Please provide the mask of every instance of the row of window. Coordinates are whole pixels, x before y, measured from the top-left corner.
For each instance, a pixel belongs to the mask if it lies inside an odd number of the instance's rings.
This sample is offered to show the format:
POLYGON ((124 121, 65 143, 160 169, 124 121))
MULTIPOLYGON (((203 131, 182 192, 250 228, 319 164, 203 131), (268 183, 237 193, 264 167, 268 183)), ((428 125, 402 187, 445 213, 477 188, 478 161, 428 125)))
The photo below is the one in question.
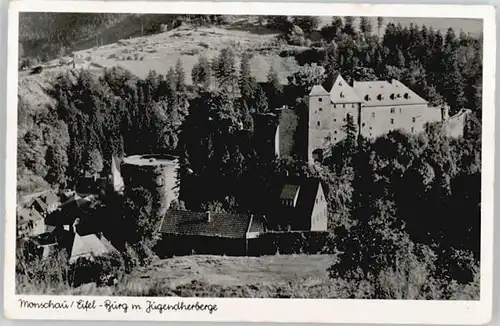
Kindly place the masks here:
MULTIPOLYGON (((412 123, 415 123, 416 122, 416 118, 414 117, 412 117, 412 123)), ((391 118, 390 122, 392 123, 390 124, 394 124, 394 118, 391 118)), ((317 120, 317 126, 319 127, 321 125, 319 120, 318 122, 317 120)), ((375 114, 376 113, 372 112, 372 118, 375 118, 375 114)), ((334 122, 335 122, 338 120, 334 118, 334 122)), ((365 124, 365 123, 363 123, 362 125, 364 128, 365 124)), ((344 123, 346 120, 347 119, 343 119, 344 123)))
MULTIPOLYGON (((390 112, 391 114, 395 114, 396 112, 396 108, 390 108, 390 112)), ((372 112, 372 116, 374 119, 375 115, 375 112, 372 112)), ((402 111, 401 107, 400 109, 399 107, 399 113, 403 112, 402 111)), ((346 109, 346 104, 342 104, 344 109, 345 107, 346 109)), ((324 110, 321 108, 319 108, 319 111, 321 112, 324 110)), ((352 108, 355 108, 355 104, 352 104, 352 108)), ((336 104, 333 104, 333 107, 336 108, 336 104)))

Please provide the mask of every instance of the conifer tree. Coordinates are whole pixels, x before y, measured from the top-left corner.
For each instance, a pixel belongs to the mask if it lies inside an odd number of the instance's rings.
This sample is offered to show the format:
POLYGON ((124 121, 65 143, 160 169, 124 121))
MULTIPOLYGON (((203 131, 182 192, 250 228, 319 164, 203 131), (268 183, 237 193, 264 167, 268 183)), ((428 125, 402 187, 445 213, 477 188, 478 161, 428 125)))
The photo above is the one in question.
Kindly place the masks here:
POLYGON ((218 89, 222 92, 227 94, 234 101, 238 87, 238 78, 236 70, 236 61, 235 54, 233 49, 228 47, 221 50, 220 55, 213 59, 212 66, 212 71, 214 72, 214 76, 216 80, 218 89))
POLYGON ((179 58, 176 63, 175 70, 175 79, 176 91, 181 93, 185 92, 186 84, 186 78, 184 70, 180 58, 179 58))
POLYGON ((251 75, 250 66, 251 55, 248 51, 242 55, 241 61, 240 70, 239 86, 241 95, 244 101, 250 102, 254 95, 255 90, 256 86, 256 82, 255 78, 251 75))
POLYGON ((210 64, 205 56, 200 56, 199 61, 193 67, 191 75, 192 76, 193 84, 207 91, 210 87, 210 77, 211 73, 210 68, 210 64))
POLYGON ((377 17, 377 22, 378 36, 380 37, 381 28, 383 27, 384 22, 384 18, 382 17, 377 17))
POLYGON ((267 76, 267 83, 268 97, 269 103, 268 101, 268 106, 271 110, 275 109, 279 107, 281 102, 281 98, 283 94, 283 87, 280 82, 278 74, 273 65, 271 65, 270 69, 267 76))
POLYGON ((370 36, 372 32, 372 25, 369 17, 361 17, 360 20, 360 29, 362 33, 366 36, 370 36))
POLYGON ((342 32, 346 34, 351 36, 355 36, 356 32, 356 30, 354 24, 355 18, 350 16, 346 16, 344 19, 344 26, 342 32))
POLYGON ((346 135, 346 136, 345 140, 348 147, 348 148, 352 148, 351 152, 351 154, 354 149, 356 145, 357 133, 357 128, 352 115, 348 113, 346 116, 346 122, 342 129, 346 135))
POLYGON ((261 113, 265 113, 268 112, 268 100, 265 93, 263 89, 260 85, 257 85, 257 86, 254 93, 253 105, 255 112, 261 113))

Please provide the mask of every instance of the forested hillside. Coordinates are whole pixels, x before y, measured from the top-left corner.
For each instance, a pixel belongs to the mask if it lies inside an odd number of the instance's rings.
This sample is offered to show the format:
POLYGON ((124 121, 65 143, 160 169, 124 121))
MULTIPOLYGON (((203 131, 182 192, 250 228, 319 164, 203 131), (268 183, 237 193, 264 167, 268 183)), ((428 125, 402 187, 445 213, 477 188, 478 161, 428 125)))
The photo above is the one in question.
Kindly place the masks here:
POLYGON ((27 13, 20 14, 19 23, 20 56, 44 61, 66 55, 75 51, 112 43, 122 39, 157 33, 162 30, 161 26, 165 25, 171 28, 176 26, 185 20, 192 21, 208 20, 214 22, 219 22, 218 16, 191 16, 156 14, 127 14, 105 13, 27 13))
MULTIPOLYGON (((320 166, 309 166, 297 158, 281 159, 260 154, 259 147, 253 140, 253 113, 273 112, 283 104, 304 113, 305 96, 315 84, 322 83, 328 88, 338 71, 350 81, 397 78, 433 105, 449 103, 452 114, 466 107, 481 121, 482 39, 449 29, 444 35, 427 26, 387 24, 383 38, 373 34, 371 22, 361 17, 359 29, 352 17, 334 18, 330 24, 320 27, 316 17, 269 17, 267 24, 280 32, 279 41, 308 48, 299 54, 301 66, 288 79, 288 85, 281 85, 273 66, 269 71, 267 81, 259 84, 250 72, 249 61, 254 53, 227 47, 211 60, 201 55, 193 71, 184 71, 180 61, 164 75, 151 71, 144 80, 120 68, 107 69, 101 78, 83 70, 75 76, 68 72, 55 79, 48 91, 55 104, 33 114, 30 104, 20 99, 19 115, 29 128, 18 137, 18 191, 22 193, 47 186, 70 187, 86 172, 99 172, 112 155, 127 155, 139 153, 176 153, 180 158, 181 199, 185 207, 196 211, 207 210, 259 213, 269 202, 268 190, 274 177, 288 175, 313 175, 322 179, 329 203, 329 223, 336 236, 335 248, 340 254, 340 261, 331 267, 330 276, 338 281, 341 297, 435 299, 462 296, 478 297, 481 169, 481 127, 470 122, 463 138, 455 140, 446 137, 438 124, 429 126, 423 134, 411 135, 395 131, 373 141, 355 138, 348 120, 346 124, 347 138, 332 149, 333 156, 320 166), (191 74, 193 85, 186 85, 186 74, 191 74)), ((105 16, 95 20, 95 28, 117 20, 117 16, 105 16)), ((146 222, 148 209, 136 208, 137 220, 146 222)), ((60 36, 61 44, 70 43, 71 35, 60 36)), ((60 39, 55 35, 42 37, 60 39)))

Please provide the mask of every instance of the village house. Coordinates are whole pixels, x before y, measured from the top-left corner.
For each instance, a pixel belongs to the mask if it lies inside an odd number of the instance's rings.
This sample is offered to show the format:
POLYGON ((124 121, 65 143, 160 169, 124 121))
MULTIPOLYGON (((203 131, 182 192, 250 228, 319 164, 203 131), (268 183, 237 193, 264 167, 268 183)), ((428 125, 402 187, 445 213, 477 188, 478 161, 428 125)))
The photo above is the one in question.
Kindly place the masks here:
POLYGON ((17 233, 18 237, 31 237, 39 235, 45 232, 46 227, 44 218, 37 210, 29 208, 22 207, 17 209, 17 233))
POLYGON ((77 218, 73 225, 73 233, 74 235, 69 262, 71 264, 75 263, 81 258, 90 260, 94 260, 96 257, 102 256, 106 254, 117 252, 117 249, 101 234, 96 234, 92 233, 88 234, 83 234, 81 235, 78 229, 79 219, 77 218))
POLYGON ((323 188, 319 179, 313 178, 287 177, 277 183, 275 194, 273 195, 275 204, 270 213, 268 218, 269 228, 274 230, 287 231, 326 231, 328 227, 328 207, 327 202, 323 188))
POLYGON ((47 191, 40 192, 26 196, 21 200, 20 206, 28 209, 35 210, 42 216, 45 217, 56 210, 60 204, 60 200, 58 196, 51 190, 45 190, 47 191))
POLYGON ((23 198, 18 206, 17 213, 17 232, 19 237, 33 237, 45 233, 47 228, 45 218, 57 210, 60 204, 59 197, 51 190, 45 191, 29 195, 23 198))
POLYGON ((162 238, 158 246, 157 250, 159 254, 165 256, 187 254, 195 253, 200 254, 246 255, 251 241, 267 230, 263 219, 250 215, 209 212, 195 212, 179 210, 168 210, 161 223, 160 232, 162 238))
POLYGON ((122 160, 113 156, 109 162, 105 166, 102 172, 94 174, 88 173, 78 180, 76 187, 76 191, 83 194, 89 194, 98 195, 113 192, 118 193, 122 193, 124 189, 124 182, 121 173, 121 169, 120 165, 122 160))

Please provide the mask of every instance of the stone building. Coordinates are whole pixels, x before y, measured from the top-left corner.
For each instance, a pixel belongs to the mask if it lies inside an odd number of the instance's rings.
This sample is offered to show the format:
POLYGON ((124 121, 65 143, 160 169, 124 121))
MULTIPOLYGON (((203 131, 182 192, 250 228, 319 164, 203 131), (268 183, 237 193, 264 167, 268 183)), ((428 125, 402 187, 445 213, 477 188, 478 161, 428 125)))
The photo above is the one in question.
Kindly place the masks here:
POLYGON ((352 117, 357 130, 357 134, 369 138, 377 138, 390 131, 399 129, 411 133, 423 132, 426 124, 430 122, 446 121, 448 117, 448 107, 430 107, 426 101, 398 80, 384 81, 368 81, 362 82, 354 81, 351 87, 339 73, 329 93, 321 86, 314 86, 308 97, 308 160, 313 161, 323 156, 323 151, 341 140, 346 136, 344 130, 348 114, 352 117))
POLYGON ((157 154, 149 155, 136 155, 125 157, 121 165, 121 174, 123 178, 123 183, 126 190, 125 191, 134 189, 136 187, 140 187, 150 191, 153 198, 153 207, 159 216, 163 216, 166 212, 172 202, 178 198, 180 187, 178 177, 179 163, 177 157, 169 155, 157 154))
POLYGON ((330 91, 326 91, 321 85, 314 86, 308 96, 307 111, 302 113, 286 108, 280 109, 279 127, 276 131, 279 133, 278 156, 282 157, 296 155, 300 157, 306 157, 309 162, 320 161, 326 156, 333 145, 345 138, 345 128, 347 120, 351 116, 357 135, 361 135, 367 138, 377 138, 390 131, 399 129, 409 133, 418 133, 424 131, 426 123, 443 122, 447 132, 452 137, 458 137, 462 134, 468 110, 463 110, 455 116, 449 118, 449 107, 445 105, 441 107, 435 107, 429 106, 428 102, 399 81, 394 79, 390 81, 370 81, 362 82, 354 81, 351 86, 339 73, 330 91), (304 146, 296 146, 297 143, 304 143, 304 146))
POLYGON ((324 190, 319 179, 315 178, 290 177, 289 176, 276 181, 275 189, 270 196, 275 204, 271 206, 267 216, 268 228, 275 231, 326 231, 328 228, 328 206, 324 190))

